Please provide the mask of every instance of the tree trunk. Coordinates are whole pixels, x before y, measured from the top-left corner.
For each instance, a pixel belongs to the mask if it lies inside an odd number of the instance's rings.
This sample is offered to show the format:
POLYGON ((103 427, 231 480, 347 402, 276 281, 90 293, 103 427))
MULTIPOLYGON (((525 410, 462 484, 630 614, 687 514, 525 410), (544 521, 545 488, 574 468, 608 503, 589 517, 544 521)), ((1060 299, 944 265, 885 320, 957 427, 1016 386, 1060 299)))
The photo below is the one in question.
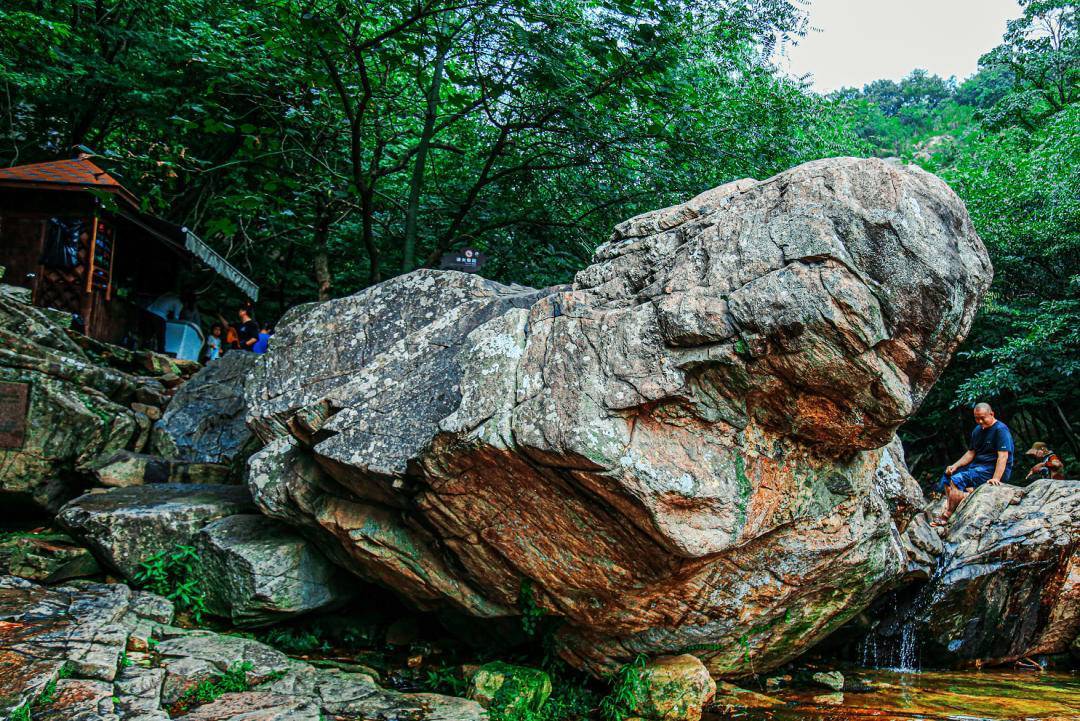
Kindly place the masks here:
POLYGON ((318 301, 323 302, 329 300, 332 280, 328 265, 329 213, 324 209, 320 208, 320 212, 317 216, 314 235, 314 247, 315 253, 313 261, 313 272, 318 291, 318 301))
POLYGON ((433 76, 427 95, 424 124, 418 146, 410 186, 410 191, 406 213, 406 222, 401 271, 406 273, 412 270, 415 263, 416 240, 419 203, 424 180, 426 157, 434 132, 439 96, 439 92, 444 72, 445 61, 449 47, 438 49, 433 71, 433 76))

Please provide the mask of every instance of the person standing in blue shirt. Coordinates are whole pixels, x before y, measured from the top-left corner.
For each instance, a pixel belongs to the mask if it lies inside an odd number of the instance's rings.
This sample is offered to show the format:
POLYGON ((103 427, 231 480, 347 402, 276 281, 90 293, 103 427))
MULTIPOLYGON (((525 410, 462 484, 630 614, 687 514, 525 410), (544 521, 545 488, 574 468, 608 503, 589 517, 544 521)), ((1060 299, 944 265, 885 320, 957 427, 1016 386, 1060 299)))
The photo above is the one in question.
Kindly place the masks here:
POLYGON ((1014 460, 1014 443, 1009 429, 1003 422, 996 419, 993 409, 986 403, 979 403, 972 409, 976 425, 972 432, 968 448, 964 455, 953 464, 947 467, 936 488, 947 496, 947 506, 941 518, 933 525, 944 525, 960 503, 969 493, 982 484, 999 485, 1010 478, 1014 460))
POLYGON ((265 354, 268 349, 268 345, 272 332, 269 325, 265 323, 263 323, 259 332, 256 343, 251 348, 252 351, 257 354, 265 354))

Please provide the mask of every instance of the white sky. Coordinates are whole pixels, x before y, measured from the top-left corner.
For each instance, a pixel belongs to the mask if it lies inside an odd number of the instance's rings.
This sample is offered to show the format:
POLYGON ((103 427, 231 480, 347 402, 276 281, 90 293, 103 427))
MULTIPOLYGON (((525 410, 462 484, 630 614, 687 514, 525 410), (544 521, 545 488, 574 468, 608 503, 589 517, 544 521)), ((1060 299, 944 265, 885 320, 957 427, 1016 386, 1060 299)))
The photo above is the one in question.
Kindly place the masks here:
POLYGON ((791 75, 813 74, 813 87, 823 93, 847 86, 860 87, 878 78, 898 80, 917 67, 946 78, 954 74, 960 81, 976 71, 979 56, 1000 44, 1007 20, 1021 16, 1017 0, 811 0, 809 10, 811 31, 778 62, 791 75))

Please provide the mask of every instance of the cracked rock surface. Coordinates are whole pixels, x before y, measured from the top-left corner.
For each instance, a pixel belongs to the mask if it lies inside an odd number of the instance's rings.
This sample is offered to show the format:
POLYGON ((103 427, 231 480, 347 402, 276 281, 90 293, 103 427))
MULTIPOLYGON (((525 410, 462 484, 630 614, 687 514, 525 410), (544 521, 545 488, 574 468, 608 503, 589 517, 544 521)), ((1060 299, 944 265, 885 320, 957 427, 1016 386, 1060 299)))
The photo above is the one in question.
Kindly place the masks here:
POLYGON ((86 542, 104 564, 117 570, 130 582, 137 582, 144 563, 156 554, 174 552, 178 546, 191 546, 199 559, 194 578, 206 593, 206 610, 241 626, 260 626, 341 603, 351 595, 353 583, 312 544, 286 523, 258 514, 246 486, 211 484, 159 484, 151 486, 134 486, 89 493, 66 504, 58 516, 57 521, 86 542))
POLYGON ((153 446, 163 457, 191 462, 229 464, 244 459, 254 439, 246 424, 246 403, 243 391, 245 378, 255 361, 255 354, 246 352, 228 352, 220 358, 207 364, 177 391, 161 419, 154 426, 152 436, 153 446))
MULTIPOLYGON (((926 585, 920 589, 911 608, 926 657, 954 663, 977 660, 989 663, 1006 663, 1027 657, 1067 653, 1080 636, 1080 480, 1039 480, 1022 489, 1007 485, 980 487, 959 506, 948 527, 948 533, 939 541, 936 560, 926 585)), ((927 551, 913 542, 925 534, 917 533, 907 533, 916 554, 927 551)), ((911 525, 913 531, 925 523, 922 516, 911 525)))
POLYGON ((295 309, 281 320, 272 350, 257 363, 248 382, 248 422, 266 445, 249 462, 248 486, 263 513, 293 524, 354 573, 395 589, 418 606, 450 605, 479 617, 515 614, 524 582, 544 611, 566 620, 557 640, 564 659, 597 672, 637 655, 694 653, 718 677, 762 672, 792 659, 859 611, 908 568, 899 534, 922 500, 908 477, 894 432, 917 408, 967 332, 993 272, 961 200, 942 181, 914 166, 901 167, 874 159, 832 158, 803 165, 764 181, 742 180, 622 223, 570 286, 532 290, 447 271, 415 271, 344 298, 295 309))
POLYGON ((77 587, 48 588, 9 576, 0 577, 0 718, 7 718, 32 704, 33 718, 62 721, 167 721, 171 718, 192 721, 319 721, 325 718, 359 721, 370 719, 422 721, 479 721, 486 717, 479 705, 471 701, 432 694, 404 694, 381 689, 369 675, 316 668, 253 640, 204 631, 188 631, 170 626, 173 611, 169 601, 116 584, 85 583, 77 587), (215 678, 238 663, 245 663, 248 691, 225 694, 203 705, 175 706, 187 690, 201 682, 215 678), (147 631, 155 642, 147 645, 147 631))

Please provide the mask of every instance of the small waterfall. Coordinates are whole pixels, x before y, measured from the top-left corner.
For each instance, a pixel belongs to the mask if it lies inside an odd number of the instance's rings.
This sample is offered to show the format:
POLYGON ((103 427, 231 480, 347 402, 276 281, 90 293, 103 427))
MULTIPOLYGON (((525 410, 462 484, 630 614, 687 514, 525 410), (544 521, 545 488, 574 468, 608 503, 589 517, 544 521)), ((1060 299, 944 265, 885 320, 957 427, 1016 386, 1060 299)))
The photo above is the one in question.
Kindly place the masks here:
POLYGON ((886 606, 878 608, 884 620, 860 640, 856 650, 856 656, 863 667, 889 669, 904 672, 920 672, 922 667, 922 643, 921 632, 926 619, 926 611, 930 600, 924 586, 912 595, 899 593, 886 600, 886 606))
POLYGON ((920 647, 917 620, 908 617, 901 628, 899 655, 899 662, 896 668, 901 671, 912 672, 917 672, 921 670, 920 647))

